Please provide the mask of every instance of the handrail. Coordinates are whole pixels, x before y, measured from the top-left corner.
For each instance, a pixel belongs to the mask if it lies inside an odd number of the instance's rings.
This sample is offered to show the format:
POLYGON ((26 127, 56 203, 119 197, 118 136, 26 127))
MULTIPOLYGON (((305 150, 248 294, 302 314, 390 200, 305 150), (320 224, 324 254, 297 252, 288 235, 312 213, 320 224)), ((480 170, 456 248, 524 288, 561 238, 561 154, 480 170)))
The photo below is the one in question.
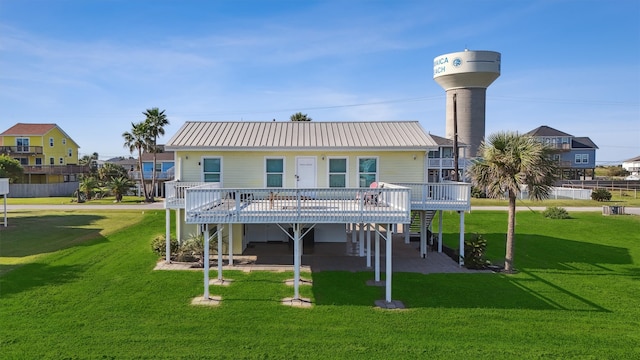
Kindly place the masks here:
POLYGON ((392 223, 410 223, 410 214, 409 189, 403 187, 371 189, 355 188, 308 188, 304 189, 276 188, 214 188, 203 186, 186 188, 185 200, 186 223, 263 223, 267 222, 290 223, 367 223, 371 222, 392 223), (372 201, 374 195, 376 202, 372 201))

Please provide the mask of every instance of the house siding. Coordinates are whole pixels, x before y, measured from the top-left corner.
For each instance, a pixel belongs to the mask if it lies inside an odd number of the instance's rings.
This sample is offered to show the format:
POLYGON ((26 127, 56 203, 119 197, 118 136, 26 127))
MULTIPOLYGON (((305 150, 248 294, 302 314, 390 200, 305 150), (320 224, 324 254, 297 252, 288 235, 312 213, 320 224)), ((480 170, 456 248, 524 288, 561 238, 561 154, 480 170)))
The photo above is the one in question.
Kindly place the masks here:
POLYGON ((317 187, 324 188, 328 187, 328 158, 345 157, 348 162, 348 182, 347 187, 358 187, 358 159, 364 157, 378 157, 378 180, 386 182, 425 182, 425 156, 424 152, 405 151, 373 152, 369 151, 329 152, 325 151, 303 152, 264 151, 210 152, 184 152, 178 151, 175 156, 180 159, 182 177, 180 181, 203 181, 202 168, 203 159, 210 157, 220 157, 222 161, 222 187, 259 188, 265 187, 265 157, 284 158, 284 187, 291 188, 296 188, 296 158, 303 156, 315 157, 317 169, 316 174, 316 181, 317 187))

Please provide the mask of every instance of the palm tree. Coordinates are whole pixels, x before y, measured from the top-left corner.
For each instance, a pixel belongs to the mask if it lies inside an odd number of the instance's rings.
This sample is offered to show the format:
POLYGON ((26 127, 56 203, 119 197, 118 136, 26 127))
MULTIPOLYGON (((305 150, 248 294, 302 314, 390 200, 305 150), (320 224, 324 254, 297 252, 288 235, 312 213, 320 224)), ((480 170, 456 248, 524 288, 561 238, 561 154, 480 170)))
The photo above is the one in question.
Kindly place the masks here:
POLYGON ((122 177, 128 177, 128 173, 126 169, 121 165, 116 164, 107 162, 97 170, 99 180, 106 183, 110 181, 115 178, 122 177))
POLYGON ((140 122, 138 123, 132 123, 132 128, 131 132, 124 132, 122 135, 125 141, 123 146, 129 149, 130 153, 137 151, 138 153, 138 166, 140 173, 140 185, 145 198, 145 202, 149 202, 151 201, 145 187, 142 163, 142 151, 148 149, 148 145, 151 141, 149 138, 148 126, 146 122, 140 122))
POLYGON ((110 180, 107 184, 107 186, 112 193, 115 197, 116 202, 120 202, 125 194, 129 193, 128 192, 134 184, 130 179, 124 176, 115 177, 110 180))
POLYGON ((487 196, 493 198, 500 198, 507 194, 509 202, 508 209, 508 224, 506 241, 505 272, 510 273, 514 271, 513 260, 514 254, 516 199, 523 186, 528 187, 529 197, 534 200, 541 200, 549 197, 553 183, 556 179, 556 166, 549 156, 550 149, 530 136, 522 135, 512 132, 498 132, 489 136, 480 146, 479 153, 481 158, 474 160, 469 170, 470 176, 474 185, 486 189, 487 196))
POLYGON ((290 116, 290 120, 293 121, 310 121, 313 119, 307 116, 309 115, 298 112, 290 116))
POLYGON ((160 111, 157 107, 155 108, 148 109, 142 114, 146 116, 145 122, 147 126, 148 135, 149 139, 148 150, 153 153, 153 166, 150 195, 150 200, 154 202, 153 193, 153 189, 155 188, 156 174, 155 168, 157 159, 156 155, 159 151, 157 144, 157 138, 160 136, 165 134, 164 127, 169 124, 167 117, 164 110, 160 111))
POLYGON ((80 181, 79 186, 79 190, 83 193, 85 194, 86 200, 91 200, 92 196, 99 187, 99 183, 97 179, 92 176, 84 176, 80 181))

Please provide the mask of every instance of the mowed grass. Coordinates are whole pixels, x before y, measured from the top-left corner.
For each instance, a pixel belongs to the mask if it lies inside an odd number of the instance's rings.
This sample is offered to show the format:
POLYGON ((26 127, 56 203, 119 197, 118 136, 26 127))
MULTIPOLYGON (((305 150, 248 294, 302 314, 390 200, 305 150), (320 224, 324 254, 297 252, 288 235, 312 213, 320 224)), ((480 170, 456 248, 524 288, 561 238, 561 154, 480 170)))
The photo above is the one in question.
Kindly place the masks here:
MULTIPOLYGON (((0 276, 0 357, 10 359, 110 358, 312 359, 468 359, 547 358, 576 359, 636 359, 640 357, 640 218, 632 216, 603 216, 597 213, 575 213, 570 220, 548 220, 531 211, 517 214, 516 275, 492 274, 421 274, 395 273, 393 279, 393 298, 405 302, 406 311, 374 309, 373 301, 384 298, 384 288, 365 286, 372 273, 325 272, 310 274, 314 286, 301 288, 301 295, 314 300, 312 309, 290 308, 280 304, 280 299, 293 295, 293 289, 282 282, 293 274, 287 273, 228 271, 224 276, 234 280, 229 287, 211 287, 212 294, 222 296, 224 302, 217 308, 191 306, 191 299, 203 293, 201 271, 153 271, 157 258, 150 250, 150 239, 164 231, 164 212, 125 212, 130 224, 106 220, 122 214, 114 212, 33 213, 29 216, 10 217, 11 228, 0 231, 0 254, 4 261, 6 239, 22 239, 31 217, 54 217, 38 230, 28 229, 34 238, 26 251, 13 244, 14 257, 29 256, 41 245, 47 252, 0 276), (67 243, 48 244, 47 234, 68 233, 67 243), (82 232, 88 227, 103 227, 93 238, 82 232)), ((504 232, 506 228, 506 212, 475 211, 466 215, 467 231, 483 233, 489 240, 489 257, 497 261, 504 256, 504 232)), ((444 227, 446 242, 456 244, 457 215, 446 213, 444 227)))

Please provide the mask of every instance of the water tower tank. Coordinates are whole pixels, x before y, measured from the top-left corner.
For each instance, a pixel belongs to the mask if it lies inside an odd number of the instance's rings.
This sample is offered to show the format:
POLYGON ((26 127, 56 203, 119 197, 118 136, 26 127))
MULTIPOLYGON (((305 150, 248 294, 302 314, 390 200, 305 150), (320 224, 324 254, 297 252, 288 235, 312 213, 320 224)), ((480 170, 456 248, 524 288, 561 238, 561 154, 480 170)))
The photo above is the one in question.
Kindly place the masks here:
POLYGON ((485 117, 486 89, 500 74, 501 54, 493 51, 466 51, 446 54, 434 58, 434 80, 446 90, 446 137, 450 139, 454 138, 454 94, 456 98, 456 110, 457 120, 458 140, 470 146, 467 157, 476 157, 478 148, 485 137, 485 117))

